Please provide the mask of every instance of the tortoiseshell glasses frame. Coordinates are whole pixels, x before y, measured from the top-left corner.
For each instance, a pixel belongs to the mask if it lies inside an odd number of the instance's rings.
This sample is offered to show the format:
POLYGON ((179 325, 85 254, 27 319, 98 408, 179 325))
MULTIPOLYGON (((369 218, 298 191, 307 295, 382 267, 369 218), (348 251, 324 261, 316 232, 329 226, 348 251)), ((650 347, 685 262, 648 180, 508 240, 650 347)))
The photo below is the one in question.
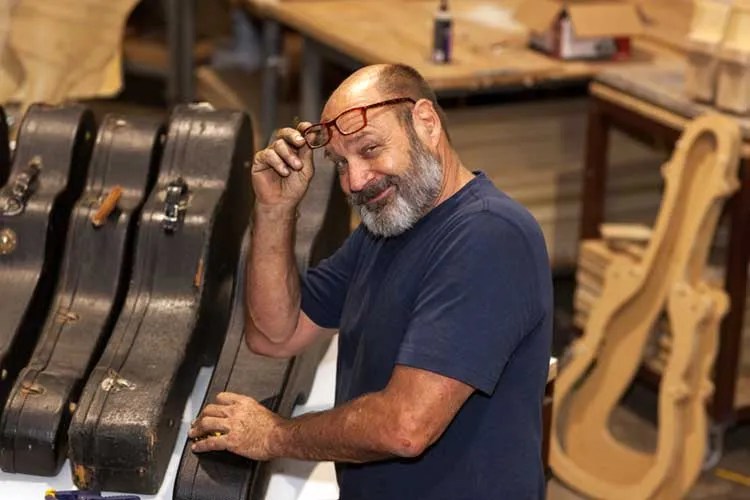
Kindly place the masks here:
POLYGON ((312 149, 324 147, 331 140, 331 128, 335 127, 341 135, 350 135, 360 131, 367 126, 367 110, 380 107, 408 102, 415 104, 415 100, 409 97, 399 97, 378 102, 364 106, 357 107, 346 110, 333 119, 328 121, 314 124, 301 131, 307 145, 312 149))

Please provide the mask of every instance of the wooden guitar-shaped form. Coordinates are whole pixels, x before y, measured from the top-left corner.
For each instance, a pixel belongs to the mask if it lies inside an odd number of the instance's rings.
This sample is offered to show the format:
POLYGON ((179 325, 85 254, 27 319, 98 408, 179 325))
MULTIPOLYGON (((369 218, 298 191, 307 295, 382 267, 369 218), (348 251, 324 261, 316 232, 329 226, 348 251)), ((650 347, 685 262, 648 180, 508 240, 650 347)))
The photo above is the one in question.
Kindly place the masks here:
POLYGON ((561 371, 556 382, 550 454, 551 466, 558 477, 575 488, 593 497, 633 499, 663 497, 667 490, 660 491, 669 475, 692 476, 681 464, 685 431, 705 425, 691 408, 698 405, 703 413, 703 400, 710 391, 707 368, 695 365, 699 349, 709 344, 727 307, 724 294, 707 286, 702 279, 706 258, 724 200, 738 185, 736 169, 738 164, 739 130, 732 120, 716 115, 705 115, 687 125, 670 161, 664 166, 665 192, 652 236, 641 260, 637 263, 621 255, 614 256, 606 271, 602 295, 592 309, 584 335, 573 346, 571 359, 561 371), (618 441, 608 429, 609 417, 637 372, 653 325, 665 308, 672 324, 673 342, 671 354, 661 380, 659 404, 659 433, 654 453, 640 452, 618 441), (691 385, 702 388, 700 397, 690 397, 691 385))

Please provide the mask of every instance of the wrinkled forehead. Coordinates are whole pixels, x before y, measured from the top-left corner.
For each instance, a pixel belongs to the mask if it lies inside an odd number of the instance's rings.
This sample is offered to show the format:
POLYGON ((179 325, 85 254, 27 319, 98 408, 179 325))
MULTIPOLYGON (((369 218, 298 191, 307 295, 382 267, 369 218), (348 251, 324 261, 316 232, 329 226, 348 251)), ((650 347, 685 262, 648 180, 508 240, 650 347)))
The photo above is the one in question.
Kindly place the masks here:
POLYGON ((347 110, 358 107, 365 106, 384 99, 380 93, 370 80, 359 81, 351 82, 344 87, 341 87, 334 92, 326 103, 320 118, 321 122, 332 120, 347 110))

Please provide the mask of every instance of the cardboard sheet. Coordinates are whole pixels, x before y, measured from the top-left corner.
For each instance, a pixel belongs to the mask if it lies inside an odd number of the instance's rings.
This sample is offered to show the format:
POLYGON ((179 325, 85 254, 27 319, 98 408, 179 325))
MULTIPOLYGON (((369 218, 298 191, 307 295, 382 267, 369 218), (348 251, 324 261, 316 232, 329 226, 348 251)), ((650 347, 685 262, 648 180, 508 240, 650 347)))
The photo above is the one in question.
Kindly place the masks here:
POLYGON ((128 16, 138 0, 56 0, 52 2, 44 0, 13 0, 0 6, 0 103, 17 100, 24 108, 32 102, 58 103, 70 99, 113 95, 121 89, 121 49, 123 29, 128 16))

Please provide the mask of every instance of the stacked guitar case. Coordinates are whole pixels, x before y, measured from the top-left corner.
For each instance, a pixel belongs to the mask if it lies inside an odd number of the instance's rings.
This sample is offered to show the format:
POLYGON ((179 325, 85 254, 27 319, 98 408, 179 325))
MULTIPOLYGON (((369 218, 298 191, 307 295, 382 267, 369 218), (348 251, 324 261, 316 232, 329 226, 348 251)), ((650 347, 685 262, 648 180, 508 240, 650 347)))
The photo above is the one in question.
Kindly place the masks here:
POLYGON ((74 481, 82 489, 126 491, 136 493, 155 493, 161 485, 176 438, 183 409, 193 386, 200 364, 212 360, 221 345, 229 319, 232 282, 243 232, 249 216, 249 169, 252 152, 252 134, 248 117, 244 113, 216 111, 198 105, 177 107, 171 116, 157 183, 143 208, 134 256, 131 284, 125 303, 105 350, 89 377, 73 417, 69 433, 69 451, 74 481))
MULTIPOLYGON (((82 489, 152 494, 160 489, 175 445, 183 411, 201 365, 216 365, 204 405, 224 390, 250 395, 281 415, 290 416, 295 403, 306 397, 326 342, 293 359, 277 360, 252 354, 244 342, 244 265, 250 236, 252 129, 246 113, 215 110, 203 104, 175 107, 166 126, 151 118, 106 115, 97 129, 92 112, 79 105, 31 105, 20 124, 12 160, 5 117, 0 107, 0 468, 7 472, 56 476, 68 457, 75 485, 82 489)), ((268 482, 268 466, 227 453, 194 454, 185 446, 174 491, 174 499, 239 500, 262 498, 268 482)), ((338 248, 349 232, 349 210, 331 165, 319 158, 317 172, 300 207, 295 253, 301 272, 338 248)))
POLYGON ((155 177, 162 134, 160 123, 146 118, 130 118, 111 115, 103 119, 94 147, 85 189, 73 211, 57 289, 32 358, 17 379, 0 420, 0 465, 4 471, 53 476, 58 473, 66 456, 68 425, 91 366, 98 358, 120 311, 129 282, 132 249, 138 215, 155 177))
POLYGON ((10 159, 9 142, 7 120, 3 109, 0 106, 0 186, 3 186, 7 180, 10 166, 10 159))
MULTIPOLYGON (((307 398, 316 367, 327 345, 323 343, 292 359, 273 359, 253 354, 244 342, 245 316, 243 298, 245 269, 244 264, 250 237, 246 233, 241 260, 237 267, 232 312, 225 342, 208 389, 204 405, 214 401, 218 393, 227 391, 251 396, 273 411, 289 417, 296 402, 307 398)), ((186 444, 177 475, 173 499, 178 500, 242 500, 263 498, 269 479, 268 463, 257 462, 226 452, 194 454, 186 444)), ((349 229, 349 210, 343 194, 338 187, 333 167, 327 162, 318 161, 315 175, 300 208, 300 216, 297 223, 295 256, 300 271, 333 253, 345 239, 349 229)))
MULTIPOLYGON (((12 169, 5 185, 0 191, 0 301, 0 404, 4 404, 20 370, 27 364, 45 320, 57 279, 72 208, 83 188, 94 136, 94 116, 83 107, 77 105, 57 107, 34 105, 27 112, 20 126, 12 169)), ((7 159, 7 145, 3 145, 2 154, 7 159)))

